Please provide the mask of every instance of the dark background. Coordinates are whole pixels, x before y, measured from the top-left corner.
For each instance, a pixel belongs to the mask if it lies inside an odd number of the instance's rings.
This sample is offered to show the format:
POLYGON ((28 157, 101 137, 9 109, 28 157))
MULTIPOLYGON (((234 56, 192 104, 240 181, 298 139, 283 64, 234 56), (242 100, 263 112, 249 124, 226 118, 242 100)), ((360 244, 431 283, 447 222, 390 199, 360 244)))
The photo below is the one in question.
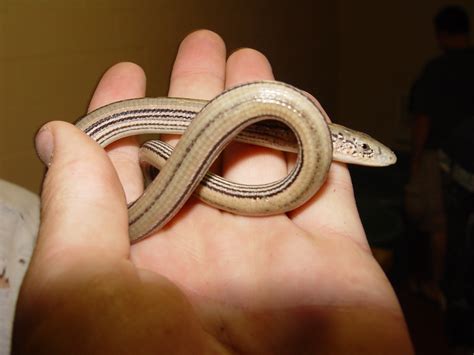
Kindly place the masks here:
MULTIPOLYGON (((0 145, 0 177, 39 193, 43 169, 35 154, 32 142, 34 133, 44 122, 54 119, 73 121, 84 114, 92 91, 101 75, 108 67, 120 61, 134 61, 144 68, 148 77, 148 96, 166 95, 171 66, 180 40, 190 31, 200 28, 208 28, 220 34, 227 43, 229 53, 239 47, 252 47, 264 53, 272 63, 276 78, 306 90, 316 96, 335 122, 370 133, 397 151, 400 162, 394 167, 383 169, 351 168, 359 209, 374 253, 395 285, 405 312, 418 354, 448 354, 442 313, 437 305, 413 293, 405 283, 410 271, 407 255, 414 251, 403 215, 402 200, 403 186, 407 178, 407 154, 409 147, 409 116, 406 109, 408 93, 413 82, 428 59, 438 54, 432 23, 433 16, 441 6, 455 3, 464 5, 472 17, 474 10, 474 1, 417 0, 385 1, 368 0, 356 1, 346 0, 292 1, 258 0, 249 1, 193 0, 0 0, 0 145)), ((417 263, 426 263, 421 252, 417 263)))

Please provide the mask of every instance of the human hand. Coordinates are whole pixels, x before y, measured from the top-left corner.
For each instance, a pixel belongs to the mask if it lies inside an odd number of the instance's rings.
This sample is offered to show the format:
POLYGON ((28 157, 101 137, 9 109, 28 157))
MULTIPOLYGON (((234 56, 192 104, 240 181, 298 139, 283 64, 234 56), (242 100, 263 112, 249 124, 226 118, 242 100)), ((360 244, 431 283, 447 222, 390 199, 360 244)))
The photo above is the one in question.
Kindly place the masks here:
MULTIPOLYGON (((371 255, 356 209, 349 174, 344 165, 333 162, 326 184, 308 203, 291 213, 268 217, 243 217, 216 210, 192 198, 178 215, 163 229, 134 245, 129 246, 126 203, 140 195, 143 188, 137 157, 137 145, 135 139, 124 139, 108 148, 108 155, 85 135, 70 124, 52 121, 37 136, 38 155, 51 164, 44 182, 42 197, 42 222, 37 246, 19 297, 14 335, 14 352, 19 353, 205 353, 299 354, 306 353, 411 353, 411 347, 402 313, 390 284, 371 255)), ((180 46, 171 78, 169 95, 210 99, 226 88, 247 81, 273 78, 270 66, 265 57, 256 51, 245 49, 234 52, 226 61, 225 46, 218 36, 205 30, 189 34, 180 46)), ((214 168, 223 176, 231 180, 250 184, 270 182, 286 175, 295 157, 263 148, 234 143, 227 148, 214 168)), ((110 69, 103 77, 91 102, 92 109, 120 99, 144 96, 146 81, 141 70, 132 64, 120 64, 110 69)))

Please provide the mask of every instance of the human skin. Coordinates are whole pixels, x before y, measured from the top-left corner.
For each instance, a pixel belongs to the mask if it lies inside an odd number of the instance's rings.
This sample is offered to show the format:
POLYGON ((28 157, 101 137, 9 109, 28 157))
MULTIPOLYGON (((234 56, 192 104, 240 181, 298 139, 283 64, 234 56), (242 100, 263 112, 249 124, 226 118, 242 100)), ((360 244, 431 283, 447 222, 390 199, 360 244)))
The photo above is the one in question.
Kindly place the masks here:
MULTIPOLYGON (((404 318, 391 285, 372 256, 356 208, 349 174, 345 164, 333 163, 324 186, 307 204, 290 213, 267 217, 245 217, 219 211, 192 198, 167 227, 133 245, 129 246, 126 202, 139 196, 143 188, 137 157, 136 139, 124 139, 107 148, 107 154, 96 144, 72 125, 62 122, 49 122, 38 134, 36 141, 39 156, 49 165, 42 190, 42 221, 37 245, 18 300, 13 343, 13 354, 85 354, 157 354, 353 354, 411 354, 412 349, 404 318)), ((181 43, 171 76, 169 95, 210 99, 225 89, 243 82, 273 78, 271 66, 262 54, 250 49, 240 49, 226 59, 225 45, 220 37, 212 32, 202 30, 190 34, 181 43)), ((228 147, 214 166, 214 170, 230 180, 247 183, 264 183, 283 177, 294 162, 294 156, 259 147, 235 143, 228 147)), ((144 96, 145 92, 145 76, 140 68, 130 63, 121 63, 106 71, 90 103, 90 110, 121 99, 144 96)), ((177 137, 166 137, 173 143, 177 137)))

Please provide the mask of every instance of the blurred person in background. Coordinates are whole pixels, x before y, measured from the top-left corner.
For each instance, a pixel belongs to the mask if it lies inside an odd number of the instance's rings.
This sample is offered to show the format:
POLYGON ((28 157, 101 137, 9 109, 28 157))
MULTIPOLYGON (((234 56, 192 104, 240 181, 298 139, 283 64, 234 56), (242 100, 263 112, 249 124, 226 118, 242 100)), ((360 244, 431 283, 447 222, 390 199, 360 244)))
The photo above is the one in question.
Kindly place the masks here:
POLYGON ((474 49, 470 44, 470 29, 469 16, 463 8, 458 6, 447 6, 439 11, 434 19, 435 34, 442 53, 427 63, 412 89, 410 101, 410 111, 414 116, 410 178, 406 191, 406 201, 407 213, 419 231, 426 234, 430 242, 431 252, 431 273, 427 280, 420 281, 419 288, 424 295, 438 303, 443 309, 447 309, 448 331, 451 340, 460 342, 472 338, 472 278, 472 230, 473 212, 472 193, 474 189, 474 167, 472 155, 474 136, 474 49), (463 314, 466 322, 460 319, 456 314, 463 314), (443 293, 440 286, 443 283, 443 293))

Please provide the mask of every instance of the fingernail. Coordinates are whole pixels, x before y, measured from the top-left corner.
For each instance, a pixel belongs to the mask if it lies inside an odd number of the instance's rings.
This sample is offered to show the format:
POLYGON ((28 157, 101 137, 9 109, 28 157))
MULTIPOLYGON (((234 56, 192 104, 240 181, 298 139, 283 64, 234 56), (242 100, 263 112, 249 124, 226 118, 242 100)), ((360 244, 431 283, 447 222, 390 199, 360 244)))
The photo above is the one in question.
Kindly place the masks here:
POLYGON ((40 159, 48 168, 51 164, 53 154, 54 142, 53 135, 47 126, 45 126, 40 129, 35 138, 35 146, 37 154, 40 159))

